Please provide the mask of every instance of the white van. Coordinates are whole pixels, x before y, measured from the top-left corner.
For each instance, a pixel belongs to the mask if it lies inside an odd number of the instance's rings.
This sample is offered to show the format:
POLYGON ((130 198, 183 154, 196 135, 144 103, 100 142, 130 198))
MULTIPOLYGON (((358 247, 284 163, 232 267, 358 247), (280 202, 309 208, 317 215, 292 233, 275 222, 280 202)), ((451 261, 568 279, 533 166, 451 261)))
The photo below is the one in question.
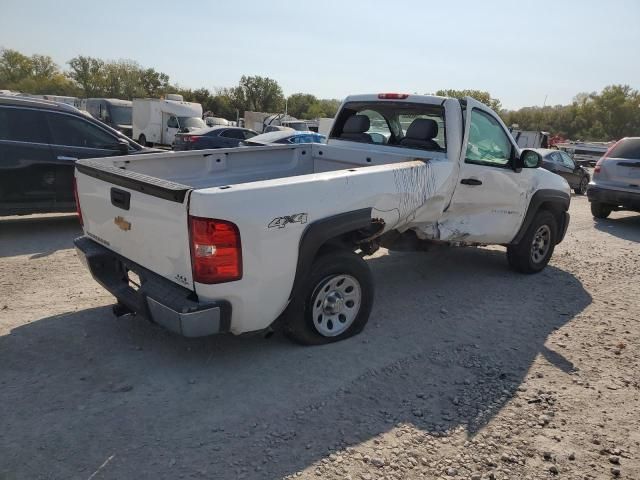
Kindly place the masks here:
POLYGON ((144 146, 162 145, 170 147, 173 143, 177 132, 188 132, 206 127, 202 117, 202 107, 199 103, 185 102, 181 95, 170 94, 164 99, 133 99, 132 132, 132 137, 144 146))

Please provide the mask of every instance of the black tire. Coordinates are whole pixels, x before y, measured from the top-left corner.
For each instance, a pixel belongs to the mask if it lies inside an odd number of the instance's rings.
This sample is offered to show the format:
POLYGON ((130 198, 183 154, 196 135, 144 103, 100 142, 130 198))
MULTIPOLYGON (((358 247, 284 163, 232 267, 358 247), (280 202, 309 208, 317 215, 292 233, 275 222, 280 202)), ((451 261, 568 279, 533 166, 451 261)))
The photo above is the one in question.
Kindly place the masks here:
POLYGON ((575 194, 582 195, 586 194, 587 188, 589 181, 589 179, 586 175, 581 178, 580 184, 574 190, 575 194))
POLYGON ((148 146, 146 140, 146 138, 144 134, 142 134, 139 136, 139 140, 138 142, 141 146, 145 147, 148 146))
POLYGON ((119 302, 113 305, 112 306, 112 311, 114 315, 114 316, 119 317, 118 318, 128 314, 132 314, 134 312, 124 305, 119 302))
POLYGON ((540 210, 535 217, 522 239, 518 244, 510 245, 507 248, 507 257, 510 267, 517 271, 528 274, 540 272, 548 263, 553 253, 558 237, 558 228, 556 219, 552 213, 546 210, 540 210), (542 239, 545 248, 534 248, 534 242, 539 246, 542 239))
POLYGON ((372 308, 374 295, 374 283, 368 264, 355 253, 344 250, 337 250, 319 255, 312 265, 310 274, 297 289, 297 293, 283 315, 284 333, 295 342, 305 345, 321 345, 346 339, 361 332, 367 323, 372 308), (331 294, 339 295, 337 284, 341 279, 357 283, 356 292, 360 294, 359 305, 356 312, 346 310, 358 307, 351 298, 347 292, 338 305, 341 310, 328 314, 324 312, 325 305, 322 299, 326 302, 331 294), (325 335, 320 330, 328 331, 334 328, 334 321, 337 334, 325 335), (316 317, 319 307, 323 311, 316 317), (336 291, 332 290, 332 285, 336 285, 336 291), (348 307, 350 301, 352 306, 348 307))
POLYGON ((591 202, 591 212, 594 217, 600 219, 604 219, 608 217, 612 211, 612 207, 606 204, 601 203, 597 202, 591 202))

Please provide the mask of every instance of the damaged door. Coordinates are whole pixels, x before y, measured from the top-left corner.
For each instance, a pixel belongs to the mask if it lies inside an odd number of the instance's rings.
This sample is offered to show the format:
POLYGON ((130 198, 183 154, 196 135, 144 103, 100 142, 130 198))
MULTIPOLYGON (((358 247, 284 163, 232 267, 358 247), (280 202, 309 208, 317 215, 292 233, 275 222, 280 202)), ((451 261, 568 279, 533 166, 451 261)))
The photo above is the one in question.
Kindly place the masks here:
POLYGON ((529 190, 533 181, 531 173, 528 168, 516 173, 512 167, 512 162, 519 150, 502 121, 484 105, 467 96, 464 115, 465 127, 460 160, 460 172, 449 207, 444 213, 442 221, 439 225, 440 239, 445 240, 478 243, 509 243, 516 234, 525 214, 529 190))

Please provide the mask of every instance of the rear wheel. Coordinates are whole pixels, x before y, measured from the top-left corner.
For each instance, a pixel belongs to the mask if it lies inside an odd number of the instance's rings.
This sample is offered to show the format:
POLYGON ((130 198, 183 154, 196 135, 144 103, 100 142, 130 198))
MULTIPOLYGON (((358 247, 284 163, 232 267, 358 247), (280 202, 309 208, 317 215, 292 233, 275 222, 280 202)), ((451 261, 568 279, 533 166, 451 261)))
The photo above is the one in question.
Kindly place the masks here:
POLYGON ((612 209, 609 205, 597 202, 591 202, 591 212, 594 217, 600 219, 604 219, 608 217, 612 211, 612 209))
POLYGON ((318 345, 338 341, 352 336, 362 331, 368 320, 373 303, 374 285, 370 269, 364 260, 354 253, 347 251, 336 251, 320 255, 313 263, 310 274, 285 312, 284 317, 284 331, 290 338, 299 343, 307 345, 318 345))
POLYGON ((520 243, 507 246, 507 257, 509 265, 514 269, 523 273, 536 273, 542 270, 548 263, 553 253, 555 247, 557 236, 557 223, 554 216, 551 212, 544 210, 540 210, 537 214, 534 220, 528 228, 520 243))
POLYGON ((583 176, 578 187, 575 188, 574 191, 576 194, 583 195, 586 193, 589 180, 588 181, 587 175, 583 176))
POLYGON ((147 145, 146 138, 144 134, 142 134, 139 136, 139 140, 138 143, 142 146, 146 147, 147 145))

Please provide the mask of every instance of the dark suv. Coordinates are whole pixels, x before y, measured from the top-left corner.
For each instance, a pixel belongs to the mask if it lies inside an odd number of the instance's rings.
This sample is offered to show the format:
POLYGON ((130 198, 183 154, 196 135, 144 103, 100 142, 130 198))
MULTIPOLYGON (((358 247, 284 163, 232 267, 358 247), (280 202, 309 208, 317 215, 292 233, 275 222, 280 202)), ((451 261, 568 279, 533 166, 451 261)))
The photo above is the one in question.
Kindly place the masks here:
POLYGON ((146 152, 142 147, 115 130, 71 106, 42 100, 0 96, 0 215, 17 215, 54 212, 66 212, 75 210, 73 183, 75 160, 85 158, 101 157, 146 152))

